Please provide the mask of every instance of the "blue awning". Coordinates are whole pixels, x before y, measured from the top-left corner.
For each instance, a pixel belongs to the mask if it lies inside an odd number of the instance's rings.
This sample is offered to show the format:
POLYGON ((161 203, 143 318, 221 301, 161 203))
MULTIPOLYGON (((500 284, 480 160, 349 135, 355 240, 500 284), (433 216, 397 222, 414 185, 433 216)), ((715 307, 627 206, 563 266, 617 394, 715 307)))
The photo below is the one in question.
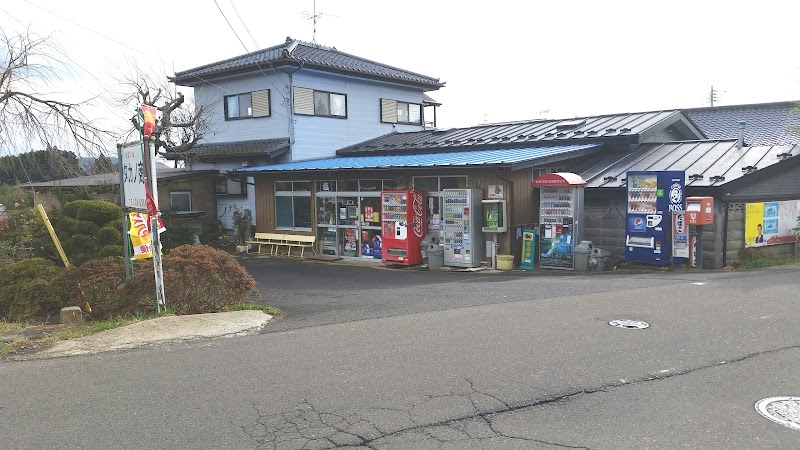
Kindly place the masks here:
POLYGON ((559 146, 544 146, 508 149, 474 150, 470 151, 415 154, 359 156, 336 157, 238 169, 234 172, 266 172, 330 170, 384 168, 435 167, 476 166, 507 164, 514 164, 576 152, 599 146, 599 143, 559 146))

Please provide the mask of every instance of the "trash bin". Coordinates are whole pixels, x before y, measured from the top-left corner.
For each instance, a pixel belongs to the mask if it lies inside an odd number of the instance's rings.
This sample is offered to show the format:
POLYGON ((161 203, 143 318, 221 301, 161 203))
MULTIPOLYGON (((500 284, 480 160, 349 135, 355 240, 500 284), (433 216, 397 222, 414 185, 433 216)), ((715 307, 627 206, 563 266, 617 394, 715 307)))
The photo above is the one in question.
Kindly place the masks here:
POLYGON ((495 257, 497 258, 496 266, 498 270, 504 270, 506 271, 513 270, 513 266, 514 256, 505 254, 499 254, 495 257))
POLYGON ((574 254, 574 262, 576 271, 589 271, 589 259, 593 249, 593 245, 591 241, 581 241, 578 246, 575 247, 574 254))
POLYGON ((611 252, 607 250, 598 248, 594 248, 591 252, 591 256, 590 259, 594 260, 594 266, 596 271, 612 270, 608 263, 611 252))
POLYGON ((430 245, 433 244, 438 244, 438 239, 436 236, 428 235, 420 242, 420 249, 422 261, 423 266, 429 264, 428 260, 428 256, 427 252, 430 245))
POLYGON ((429 244, 427 250, 428 260, 428 264, 429 270, 437 270, 442 268, 444 264, 444 249, 442 245, 436 244, 429 244))

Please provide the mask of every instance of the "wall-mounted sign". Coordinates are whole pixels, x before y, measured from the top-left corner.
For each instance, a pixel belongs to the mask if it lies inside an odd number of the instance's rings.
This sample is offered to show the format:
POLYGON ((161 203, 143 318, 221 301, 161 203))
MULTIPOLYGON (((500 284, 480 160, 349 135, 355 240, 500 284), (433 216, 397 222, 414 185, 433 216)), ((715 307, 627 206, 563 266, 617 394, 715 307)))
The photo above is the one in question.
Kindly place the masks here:
POLYGON ((489 185, 488 188, 487 192, 488 198, 492 199, 493 198, 502 198, 504 197, 504 193, 503 186, 501 185, 489 185))

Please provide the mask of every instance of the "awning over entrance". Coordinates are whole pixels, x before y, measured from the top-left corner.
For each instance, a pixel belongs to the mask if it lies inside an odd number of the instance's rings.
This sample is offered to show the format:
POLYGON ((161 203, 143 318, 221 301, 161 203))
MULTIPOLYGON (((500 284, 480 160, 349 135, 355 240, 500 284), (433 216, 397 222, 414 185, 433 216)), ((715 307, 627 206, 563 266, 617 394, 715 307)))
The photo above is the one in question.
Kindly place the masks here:
POLYGON ((315 160, 297 161, 289 163, 239 169, 235 172, 270 172, 357 169, 382 168, 482 166, 489 165, 514 164, 563 155, 596 147, 602 144, 594 143, 589 144, 558 146, 543 146, 507 149, 474 150, 470 151, 415 154, 336 157, 315 160))

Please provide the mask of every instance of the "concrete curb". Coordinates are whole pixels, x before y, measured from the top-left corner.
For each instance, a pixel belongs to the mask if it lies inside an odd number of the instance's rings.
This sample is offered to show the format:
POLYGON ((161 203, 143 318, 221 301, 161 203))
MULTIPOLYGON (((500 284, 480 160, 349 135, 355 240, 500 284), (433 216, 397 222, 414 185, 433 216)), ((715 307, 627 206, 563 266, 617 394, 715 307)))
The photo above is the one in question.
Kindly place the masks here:
POLYGON ((68 356, 85 355, 117 350, 141 348, 160 344, 228 336, 243 335, 259 332, 273 317, 261 311, 249 311, 244 311, 161 317, 140 322, 72 340, 58 342, 49 348, 37 353, 13 358, 17 360, 45 359, 68 356))

